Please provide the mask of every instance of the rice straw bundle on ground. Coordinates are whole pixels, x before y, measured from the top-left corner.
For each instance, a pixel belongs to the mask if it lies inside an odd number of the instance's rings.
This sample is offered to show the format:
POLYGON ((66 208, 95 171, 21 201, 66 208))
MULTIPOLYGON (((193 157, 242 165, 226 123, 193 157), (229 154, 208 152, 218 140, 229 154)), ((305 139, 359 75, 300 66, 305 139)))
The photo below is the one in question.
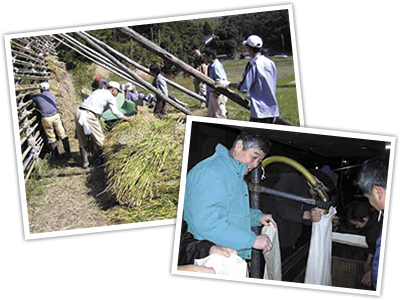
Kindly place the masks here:
POLYGON ((148 114, 138 114, 131 123, 123 122, 114 127, 107 136, 104 151, 106 162, 106 172, 108 176, 108 189, 116 198, 119 204, 128 207, 138 207, 151 200, 170 200, 176 204, 178 200, 179 187, 183 149, 184 131, 184 126, 175 120, 167 118, 160 120, 148 114))

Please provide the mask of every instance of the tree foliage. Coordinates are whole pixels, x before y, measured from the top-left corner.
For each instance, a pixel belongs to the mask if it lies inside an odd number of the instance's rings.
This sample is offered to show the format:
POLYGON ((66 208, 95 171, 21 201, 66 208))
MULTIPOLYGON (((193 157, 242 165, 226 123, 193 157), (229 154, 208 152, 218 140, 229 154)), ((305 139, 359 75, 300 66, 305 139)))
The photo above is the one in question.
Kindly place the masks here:
MULTIPOLYGON (((165 23, 148 24, 131 27, 136 31, 161 47, 187 63, 192 64, 194 59, 192 50, 194 45, 200 45, 202 51, 207 47, 213 48, 219 54, 226 54, 229 58, 237 57, 244 51, 242 43, 249 35, 258 34, 264 41, 264 48, 269 54, 280 53, 292 54, 292 50, 290 28, 288 10, 278 10, 280 11, 263 12, 203 19, 189 20, 165 23), (207 45, 203 44, 205 37, 213 34, 217 36, 207 45)), ((116 28, 92 31, 89 33, 147 68, 153 62, 159 63, 165 73, 177 74, 180 70, 175 66, 163 61, 157 56, 133 41, 130 37, 116 28)), ((61 59, 65 61, 69 69, 75 68, 78 61, 88 61, 64 46, 60 44, 59 51, 61 59)))

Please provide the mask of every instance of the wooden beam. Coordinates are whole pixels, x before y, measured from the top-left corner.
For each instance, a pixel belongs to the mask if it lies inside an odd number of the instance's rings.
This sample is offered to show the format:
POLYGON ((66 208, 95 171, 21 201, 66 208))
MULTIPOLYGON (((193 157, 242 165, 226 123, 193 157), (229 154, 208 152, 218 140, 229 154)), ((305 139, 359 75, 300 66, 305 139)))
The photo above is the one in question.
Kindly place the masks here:
POLYGON ((113 56, 109 53, 96 44, 90 39, 85 35, 80 32, 77 32, 78 37, 79 36, 86 41, 85 42, 105 56, 109 58, 113 63, 130 75, 136 80, 148 89, 150 90, 158 96, 163 100, 187 115, 193 115, 193 113, 189 110, 170 99, 166 97, 159 90, 142 78, 129 68, 123 64, 113 56))
POLYGON ((250 108, 249 102, 239 95, 232 91, 228 89, 217 88, 215 85, 215 81, 192 67, 155 44, 128 27, 121 27, 120 30, 128 35, 132 38, 137 42, 155 54, 181 68, 182 70, 200 80, 220 93, 223 94, 236 103, 247 109, 251 109, 250 108))
MULTIPOLYGON (((136 68, 152 76, 150 73, 149 69, 136 62, 119 52, 114 49, 101 41, 90 35, 85 32, 81 32, 84 34, 94 41, 98 44, 105 47, 105 48, 109 50, 127 62, 131 64, 136 68)), ((205 98, 182 86, 166 78, 166 80, 167 84, 191 96, 204 103, 205 103, 205 98)))

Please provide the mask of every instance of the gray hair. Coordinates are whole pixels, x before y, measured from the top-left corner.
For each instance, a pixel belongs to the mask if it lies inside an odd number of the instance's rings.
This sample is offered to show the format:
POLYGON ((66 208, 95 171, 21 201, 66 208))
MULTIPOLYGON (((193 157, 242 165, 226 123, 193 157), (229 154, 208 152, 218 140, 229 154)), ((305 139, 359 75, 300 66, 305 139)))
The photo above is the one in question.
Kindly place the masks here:
POLYGON ((388 168, 388 159, 379 158, 377 159, 373 159, 365 161, 362 166, 358 178, 358 184, 363 194, 371 194, 372 192, 373 186, 378 186, 382 187, 386 189, 387 182, 388 168))
POLYGON ((268 137, 264 134, 262 134, 258 132, 247 130, 243 130, 237 138, 234 143, 234 145, 235 145, 237 141, 242 140, 243 142, 243 150, 248 150, 246 149, 252 148, 260 150, 267 154, 269 153, 271 147, 271 143, 268 137))

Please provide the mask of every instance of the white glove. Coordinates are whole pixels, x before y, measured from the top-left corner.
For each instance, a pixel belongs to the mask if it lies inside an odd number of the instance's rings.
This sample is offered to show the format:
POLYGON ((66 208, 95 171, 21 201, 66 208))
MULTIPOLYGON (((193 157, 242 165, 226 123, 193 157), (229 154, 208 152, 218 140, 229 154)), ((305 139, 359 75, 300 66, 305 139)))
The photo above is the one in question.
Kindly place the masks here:
POLYGON ((230 82, 226 80, 216 80, 216 82, 215 86, 218 88, 227 88, 225 89, 229 88, 229 86, 230 82))

